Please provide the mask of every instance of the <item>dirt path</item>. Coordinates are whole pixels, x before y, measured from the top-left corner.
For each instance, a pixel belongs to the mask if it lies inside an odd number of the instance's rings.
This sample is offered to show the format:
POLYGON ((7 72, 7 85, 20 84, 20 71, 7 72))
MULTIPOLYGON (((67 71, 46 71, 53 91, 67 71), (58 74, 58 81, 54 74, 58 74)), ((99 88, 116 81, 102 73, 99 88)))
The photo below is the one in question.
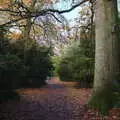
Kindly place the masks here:
POLYGON ((0 120, 81 120, 82 117, 85 110, 85 108, 79 103, 85 102, 83 98, 81 97, 85 96, 87 97, 88 96, 87 94, 82 96, 78 95, 81 94, 75 89, 66 87, 59 81, 54 79, 50 81, 47 81, 48 85, 47 84, 44 88, 38 89, 29 89, 21 90, 20 93, 21 94, 20 99, 19 101, 12 100, 2 104, 1 106, 0 104, 0 120))
POLYGON ((60 82, 59 80, 52 79, 54 80, 48 81, 47 82, 48 86, 47 84, 44 88, 38 89, 27 89, 21 90, 19 91, 20 95, 20 100, 13 100, 9 101, 6 103, 0 104, 0 120, 106 120, 104 119, 96 119, 98 118, 94 119, 90 116, 94 116, 94 114, 90 115, 86 115, 86 113, 90 113, 89 112, 84 105, 86 104, 88 99, 90 96, 90 90, 88 89, 77 89, 69 87, 65 87, 67 83, 60 82))

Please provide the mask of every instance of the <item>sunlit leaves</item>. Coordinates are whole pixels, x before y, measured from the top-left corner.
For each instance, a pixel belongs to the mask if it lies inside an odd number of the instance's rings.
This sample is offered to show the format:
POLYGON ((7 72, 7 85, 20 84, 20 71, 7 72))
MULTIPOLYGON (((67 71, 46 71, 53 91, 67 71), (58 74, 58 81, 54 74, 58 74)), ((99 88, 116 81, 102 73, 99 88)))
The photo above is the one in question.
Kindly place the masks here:
POLYGON ((9 5, 10 4, 10 0, 0 0, 0 8, 7 8, 9 5))
MULTIPOLYGON (((32 2, 32 0, 23 0, 24 4, 28 6, 31 5, 32 2)), ((34 1, 34 0, 33 1, 34 1)))
POLYGON ((14 32, 9 34, 8 33, 8 38, 13 40, 11 41, 14 42, 20 38, 21 36, 21 34, 19 33, 14 32))

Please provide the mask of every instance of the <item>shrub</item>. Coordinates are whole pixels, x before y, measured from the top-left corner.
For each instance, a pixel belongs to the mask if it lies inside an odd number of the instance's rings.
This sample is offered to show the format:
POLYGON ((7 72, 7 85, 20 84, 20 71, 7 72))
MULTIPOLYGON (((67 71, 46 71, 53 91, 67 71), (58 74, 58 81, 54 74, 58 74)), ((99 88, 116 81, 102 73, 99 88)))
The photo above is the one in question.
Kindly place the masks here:
POLYGON ((24 82, 27 82, 24 84, 29 85, 36 86, 38 87, 45 84, 45 81, 47 76, 51 76, 52 74, 53 66, 51 57, 50 52, 51 54, 51 48, 50 48, 43 46, 42 47, 35 43, 36 44, 34 44, 25 51, 25 56, 24 60, 25 62, 25 66, 28 68, 27 73, 26 79, 28 79, 24 82))
POLYGON ((53 56, 52 59, 54 69, 53 74, 53 76, 58 76, 58 72, 60 65, 61 57, 57 56, 53 56))
MULTIPOLYGON (((28 85, 39 86, 40 86, 46 83, 45 82, 46 77, 51 75, 52 73, 53 67, 51 57, 51 48, 45 47, 46 46, 40 47, 39 43, 38 45, 35 40, 23 41, 25 40, 18 40, 12 44, 8 42, 10 41, 6 39, 5 45, 8 45, 1 48, 2 52, 0 52, 0 88, 3 89, 11 89, 19 87, 30 86, 28 85)), ((3 42, 4 44, 4 40, 3 38, 3 42)))
POLYGON ((94 66, 94 56, 91 56, 94 54, 89 54, 90 49, 92 49, 92 48, 87 46, 86 44, 90 45, 89 44, 91 43, 87 40, 85 41, 80 42, 82 43, 78 43, 78 42, 74 44, 70 47, 69 48, 66 53, 63 57, 60 64, 60 69, 59 67, 58 73, 61 79, 61 80, 65 80, 66 82, 66 80, 71 81, 69 80, 76 81, 80 82, 82 88, 83 87, 90 87, 92 86, 93 78, 94 74, 93 76, 94 66))
POLYGON ((9 54, 5 54, 7 55, 0 55, 0 64, 1 62, 0 67, 0 88, 3 89, 12 89, 18 86, 19 86, 21 76, 24 74, 24 69, 25 71, 23 63, 21 61, 17 56, 9 54))

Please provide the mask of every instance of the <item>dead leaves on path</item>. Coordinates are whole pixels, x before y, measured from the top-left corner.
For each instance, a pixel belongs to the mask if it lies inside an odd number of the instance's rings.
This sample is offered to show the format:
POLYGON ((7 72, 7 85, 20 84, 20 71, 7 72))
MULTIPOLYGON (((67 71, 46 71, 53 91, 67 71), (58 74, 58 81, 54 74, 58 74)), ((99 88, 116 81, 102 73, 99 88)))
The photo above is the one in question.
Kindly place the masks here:
POLYGON ((55 88, 50 85, 45 86, 44 88, 38 89, 25 89, 17 90, 17 91, 21 96, 21 100, 19 101, 8 101, 6 104, 5 102, 1 105, 0 106, 0 120, 30 120, 28 119, 35 120, 81 120, 120 120, 120 109, 113 109, 109 111, 109 115, 108 116, 104 116, 99 113, 98 111, 92 110, 87 108, 85 104, 87 104, 88 101, 91 96, 92 89, 76 89, 72 87, 65 87, 63 83, 57 82, 56 83, 56 88, 55 88), (1 118, 1 116, 4 116, 4 119, 1 118), (61 86, 63 85, 64 87, 59 87, 59 85, 61 86))

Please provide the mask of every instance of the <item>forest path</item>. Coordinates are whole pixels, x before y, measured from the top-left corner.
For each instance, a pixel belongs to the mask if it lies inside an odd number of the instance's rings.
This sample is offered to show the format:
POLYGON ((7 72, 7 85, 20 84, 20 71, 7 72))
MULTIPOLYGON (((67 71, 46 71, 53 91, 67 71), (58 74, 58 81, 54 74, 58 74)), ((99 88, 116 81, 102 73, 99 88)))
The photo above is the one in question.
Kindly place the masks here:
POLYGON ((74 83, 71 82, 71 83, 62 82, 56 79, 51 79, 53 80, 47 81, 46 80, 47 84, 45 87, 38 89, 39 88, 30 89, 26 89, 18 90, 18 91, 20 94, 20 100, 11 100, 7 102, 0 104, 0 120, 107 120, 105 119, 95 119, 99 116, 97 114, 95 117, 94 113, 93 113, 86 108, 85 105, 87 102, 90 96, 91 90, 89 89, 76 89, 72 87, 71 87, 74 83))
POLYGON ((74 88, 70 87, 66 87, 66 84, 72 84, 74 83, 70 83, 60 82, 60 81, 56 79, 52 79, 52 80, 47 81, 47 85, 45 87, 38 89, 24 89, 19 91, 20 95, 20 100, 11 100, 0 105, 0 120, 81 120, 84 114, 85 108, 83 105, 85 103, 89 96, 89 92, 84 92, 84 89, 80 91, 74 88))

